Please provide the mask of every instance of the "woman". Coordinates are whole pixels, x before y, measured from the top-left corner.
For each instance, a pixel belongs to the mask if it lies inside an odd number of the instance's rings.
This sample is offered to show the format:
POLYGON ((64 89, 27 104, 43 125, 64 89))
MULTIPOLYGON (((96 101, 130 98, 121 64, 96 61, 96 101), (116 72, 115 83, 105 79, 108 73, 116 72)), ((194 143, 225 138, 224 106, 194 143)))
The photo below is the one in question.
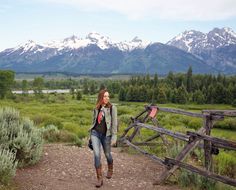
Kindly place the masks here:
POLYGON ((113 159, 111 153, 111 146, 115 145, 117 140, 117 111, 116 107, 109 102, 109 94, 107 90, 101 90, 98 95, 96 106, 93 113, 93 120, 91 130, 91 139, 93 147, 94 159, 97 177, 97 180, 96 187, 101 187, 103 184, 102 174, 101 155, 101 145, 102 145, 105 156, 107 160, 108 166, 107 178, 109 179, 112 177, 113 171, 113 159))

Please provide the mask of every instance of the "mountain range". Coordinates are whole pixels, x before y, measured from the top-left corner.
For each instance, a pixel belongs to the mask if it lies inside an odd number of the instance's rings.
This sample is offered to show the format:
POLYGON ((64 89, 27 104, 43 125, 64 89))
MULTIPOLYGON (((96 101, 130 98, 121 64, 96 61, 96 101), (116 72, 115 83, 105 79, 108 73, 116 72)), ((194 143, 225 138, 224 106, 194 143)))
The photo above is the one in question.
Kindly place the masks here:
POLYGON ((213 73, 236 74, 236 34, 231 28, 216 28, 206 34, 198 31, 192 30, 183 32, 164 44, 156 42, 146 42, 136 37, 132 41, 116 42, 112 41, 109 37, 103 36, 95 32, 89 33, 84 39, 73 35, 60 41, 50 41, 43 44, 38 44, 31 40, 16 47, 6 49, 0 53, 0 69, 10 69, 19 72, 68 72, 82 74, 89 74, 138 73, 151 73, 166 74, 170 71, 177 72, 186 72, 191 65, 194 73, 213 73))
POLYGON ((236 72, 236 33, 232 29, 228 28, 224 28, 220 29, 215 27, 213 30, 207 33, 203 33, 195 30, 186 31, 182 33, 175 37, 166 44, 174 46, 185 51, 190 53, 202 60, 209 65, 224 73, 228 73, 235 74, 236 72))

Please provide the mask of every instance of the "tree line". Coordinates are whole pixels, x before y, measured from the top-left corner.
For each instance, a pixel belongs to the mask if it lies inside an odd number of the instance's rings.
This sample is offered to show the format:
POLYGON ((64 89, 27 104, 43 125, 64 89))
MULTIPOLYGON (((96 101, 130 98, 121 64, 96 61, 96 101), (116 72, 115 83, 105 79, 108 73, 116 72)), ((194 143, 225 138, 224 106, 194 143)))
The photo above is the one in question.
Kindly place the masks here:
POLYGON ((42 94, 42 89, 71 89, 72 94, 79 92, 82 94, 96 94, 101 88, 108 88, 112 98, 116 94, 120 101, 131 101, 157 103, 178 103, 183 104, 187 103, 208 104, 231 104, 236 105, 236 76, 227 76, 220 74, 216 75, 206 74, 193 74, 191 66, 186 73, 177 73, 169 72, 166 77, 160 77, 156 74, 152 76, 148 74, 144 75, 135 75, 126 80, 97 80, 89 78, 77 79, 70 78, 58 80, 45 80, 41 77, 37 77, 30 81, 25 80, 19 81, 14 80, 15 75, 13 71, 0 71, 0 98, 4 98, 13 89, 23 90, 23 94, 27 94, 28 89, 34 90, 35 94, 38 95, 42 94))
POLYGON ((186 73, 182 73, 174 74, 173 72, 169 72, 167 76, 163 78, 158 78, 158 75, 156 74, 151 78, 149 74, 142 76, 133 76, 127 81, 122 82, 121 88, 119 94, 119 101, 141 101, 157 103, 177 103, 184 104, 189 102, 193 102, 199 104, 236 104, 236 76, 227 76, 219 74, 217 76, 213 75, 205 74, 206 75, 201 74, 195 75, 192 74, 192 68, 190 67, 186 73))

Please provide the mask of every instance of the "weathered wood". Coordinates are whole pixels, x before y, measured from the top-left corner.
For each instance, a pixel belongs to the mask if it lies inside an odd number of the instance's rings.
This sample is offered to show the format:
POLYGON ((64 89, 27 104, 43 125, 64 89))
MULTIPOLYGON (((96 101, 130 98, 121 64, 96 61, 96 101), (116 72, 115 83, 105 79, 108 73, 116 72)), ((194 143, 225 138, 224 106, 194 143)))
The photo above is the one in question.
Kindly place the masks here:
POLYGON ((157 107, 160 111, 163 111, 172 113, 181 114, 189 116, 203 118, 204 116, 203 114, 199 113, 190 112, 178 109, 169 108, 165 108, 157 107))
MULTIPOLYGON (((181 161, 185 159, 187 157, 188 153, 192 151, 199 143, 200 142, 199 139, 194 139, 194 140, 187 144, 176 157, 175 159, 179 161, 181 161)), ((169 176, 173 174, 178 167, 176 164, 175 166, 169 167, 171 168, 166 168, 165 171, 164 171, 156 182, 154 182, 154 185, 158 185, 163 183, 169 176)), ((197 131, 200 133, 204 133, 205 132, 205 128, 201 128, 197 131)))
POLYGON ((160 135, 158 132, 157 134, 145 140, 144 142, 148 142, 153 140, 161 136, 160 135))
MULTIPOLYGON (((167 147, 169 143, 168 142, 168 141, 163 134, 160 134, 160 136, 162 140, 164 145, 167 147)), ((157 122, 156 118, 152 118, 152 121, 155 127, 156 125, 158 128, 158 120, 157 122)))
POLYGON ((224 116, 218 115, 212 115, 211 117, 213 118, 211 119, 216 121, 219 120, 217 121, 224 120, 224 116))
POLYGON ((137 122, 136 124, 137 126, 153 130, 159 132, 159 133, 168 135, 181 140, 187 141, 189 140, 189 136, 186 135, 178 132, 173 132, 164 128, 158 126, 154 126, 141 123, 137 122))
MULTIPOLYGON (((204 162, 206 170, 211 171, 212 171, 213 162, 212 157, 211 151, 212 147, 212 142, 205 139, 204 140, 204 148, 205 164, 204 162)), ((206 135, 210 135, 211 131, 211 129, 213 126, 213 124, 212 119, 210 115, 206 115, 204 119, 204 123, 205 133, 206 135)))
POLYGON ((201 112, 205 115, 218 115, 223 116, 236 117, 236 110, 204 110, 201 112))
POLYGON ((236 150, 236 142, 234 142, 210 136, 211 130, 213 126, 213 122, 219 120, 223 120, 225 116, 236 117, 236 110, 203 110, 202 113, 197 113, 189 112, 184 110, 168 108, 162 108, 155 106, 145 106, 145 110, 132 119, 133 123, 126 129, 124 134, 122 135, 121 142, 135 149, 143 154, 160 163, 163 164, 169 165, 154 184, 154 185, 163 183, 170 175, 174 173, 179 166, 204 176, 209 177, 230 185, 235 185, 236 181, 233 179, 218 175, 211 172, 212 168, 212 153, 217 155, 219 151, 218 148, 224 148, 234 150, 236 150), (178 132, 174 132, 166 129, 159 125, 155 117, 155 115, 151 117, 149 111, 156 107, 159 111, 163 111, 172 113, 185 115, 194 117, 203 118, 204 122, 203 127, 196 132, 187 132, 187 135, 178 132), (167 144, 167 141, 164 135, 168 135, 175 138, 188 142, 176 157, 175 159, 166 158, 165 162, 160 158, 145 151, 138 147, 144 145, 155 145, 158 143, 154 143, 148 142, 156 138, 161 137, 164 144, 167 144), (197 147, 204 148, 205 162, 205 166, 206 170, 200 169, 184 163, 182 162, 192 150, 197 147), (131 142, 141 129, 142 128, 150 129, 159 133, 149 138, 144 142, 131 142), (150 117, 154 125, 155 126, 144 124, 150 117), (131 128, 134 128, 134 130, 130 137, 125 137, 131 128), (140 117, 145 113, 147 113, 145 117, 140 119, 140 117), (204 143, 199 143, 202 139, 204 143))
POLYGON ((136 124, 135 123, 131 123, 124 131, 124 132, 121 136, 120 138, 126 137, 125 136, 131 128, 133 128, 136 124))
MULTIPOLYGON (((181 114, 189 116, 194 117, 204 118, 204 114, 199 113, 189 112, 184 110, 169 108, 163 108, 156 106, 147 106, 147 108, 151 109, 151 107, 157 107, 155 108, 159 109, 159 111, 169 112, 170 113, 181 114)), ((225 117, 223 115, 217 114, 212 116, 214 120, 221 120, 225 117)))
POLYGON ((147 109, 146 109, 143 111, 134 118, 135 119, 137 119, 146 112, 147 112, 147 109))
POLYGON ((179 161, 171 158, 165 158, 165 163, 169 165, 173 164, 186 169, 193 172, 197 173, 203 176, 211 178, 215 180, 220 181, 224 183, 229 185, 236 186, 236 180, 234 179, 223 176, 221 176, 211 172, 203 170, 204 169, 197 168, 193 166, 179 161))
POLYGON ((145 151, 136 146, 129 141, 128 140, 124 140, 124 144, 125 143, 136 150, 140 152, 146 156, 149 157, 155 161, 156 161, 160 164, 164 165, 164 160, 160 158, 145 151))
POLYGON ((236 142, 223 139, 219 138, 206 135, 202 134, 201 134, 194 132, 187 131, 187 135, 194 137, 196 137, 204 140, 211 141, 214 145, 216 147, 227 149, 236 150, 236 142))
MULTIPOLYGON (((132 142, 132 141, 137 134, 139 134, 140 130, 140 127, 137 127, 137 124, 133 132, 129 138, 129 141, 132 142)), ((142 123, 146 122, 148 119, 148 115, 150 114, 146 113, 145 117, 141 120, 142 123)), ((134 123, 138 123, 140 121, 136 121, 136 119, 134 123)))
MULTIPOLYGON (((163 145, 163 143, 149 142, 133 142, 131 143, 137 146, 152 146, 163 145)), ((121 145, 119 146, 123 146, 125 145, 121 145)), ((126 146, 128 146, 127 144, 126 146)))
POLYGON ((135 125, 133 133, 129 136, 131 137, 128 137, 129 141, 132 142, 132 141, 138 132, 139 131, 139 127, 136 125, 135 125))

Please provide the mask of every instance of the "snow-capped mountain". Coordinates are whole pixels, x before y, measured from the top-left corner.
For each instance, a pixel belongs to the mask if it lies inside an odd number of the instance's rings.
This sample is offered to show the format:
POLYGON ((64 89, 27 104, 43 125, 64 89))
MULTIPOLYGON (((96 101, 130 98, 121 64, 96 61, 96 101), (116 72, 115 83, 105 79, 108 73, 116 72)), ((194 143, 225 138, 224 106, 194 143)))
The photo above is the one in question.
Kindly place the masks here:
POLYGON ((229 73, 236 73, 236 35, 231 29, 227 28, 219 29, 216 28, 206 34, 193 30, 184 32, 174 38, 166 44, 146 42, 136 37, 129 41, 117 42, 112 40, 108 37, 100 35, 99 33, 93 32, 89 33, 85 38, 78 37, 74 35, 64 39, 56 41, 51 41, 39 44, 31 40, 14 48, 10 48, 0 52, 0 69, 10 69, 19 72, 71 72, 84 74, 95 73, 99 74, 104 73, 151 73, 166 74, 170 71, 177 72, 186 72, 190 65, 195 73, 216 73, 220 72, 229 73))
POLYGON ((107 37, 101 35, 97 33, 93 32, 94 33, 90 33, 83 39, 84 38, 80 38, 74 35, 70 37, 64 39, 60 41, 53 41, 47 42, 43 45, 46 47, 51 48, 55 48, 59 50, 59 51, 65 49, 76 49, 83 48, 92 44, 96 44, 99 48, 104 49, 110 48, 110 47, 114 46, 114 43, 107 37))
POLYGON ((103 50, 111 48, 117 48, 122 51, 131 51, 137 48, 145 48, 148 44, 149 46, 150 42, 144 42, 136 37, 132 40, 129 42, 126 41, 122 42, 116 42, 112 41, 109 37, 103 36, 98 33, 94 32, 90 32, 84 39, 78 37, 74 35, 70 37, 57 41, 52 41, 46 42, 42 44, 35 44, 37 43, 31 40, 27 42, 16 47, 7 49, 0 53, 5 53, 3 54, 8 55, 12 53, 17 52, 21 55, 24 54, 29 54, 35 53, 35 54, 50 50, 53 50, 55 56, 55 53, 59 53, 61 51, 66 51, 78 49, 88 47, 86 46, 95 45, 99 47, 99 48, 103 50))
POLYGON ((13 48, 7 49, 0 53, 0 69, 11 69, 20 72, 69 72, 85 74, 94 73, 98 74, 109 73, 153 73, 166 74, 171 70, 175 72, 180 72, 187 71, 190 65, 195 72, 201 73, 204 72, 214 72, 214 69, 206 65, 203 61, 184 51, 174 47, 159 43, 144 42, 137 37, 133 38, 130 42, 114 42, 109 38, 94 32, 88 34, 84 39, 73 35, 73 36, 57 41, 52 41, 41 44, 36 44, 35 42, 31 41, 13 48))
POLYGON ((52 41, 46 42, 42 44, 38 44, 34 41, 30 40, 23 44, 21 44, 16 47, 7 49, 1 52, 0 53, 0 58, 1 64, 7 63, 7 65, 15 63, 24 62, 24 64, 32 64, 36 62, 40 62, 48 60, 53 57, 57 56, 62 55, 67 52, 70 52, 70 55, 76 54, 80 51, 91 46, 95 46, 102 50, 107 50, 112 48, 117 49, 123 52, 127 52, 139 48, 145 48, 150 42, 144 42, 136 37, 132 41, 128 42, 116 42, 112 41, 109 37, 103 36, 95 32, 91 32, 84 38, 80 38, 74 35, 65 39, 56 41, 52 41))
POLYGON ((207 33, 203 33, 195 30, 186 31, 178 35, 166 43, 169 45, 171 45, 179 48, 191 53, 196 54, 204 50, 210 50, 230 45, 235 44, 236 44, 236 34, 232 29, 228 28, 224 27, 226 28, 218 29, 220 28, 215 28, 211 31, 207 33))
POLYGON ((231 70, 231 69, 236 70, 236 54, 231 52, 235 52, 236 46, 236 33, 231 29, 226 27, 221 29, 215 28, 211 31, 207 33, 203 33, 198 31, 192 30, 183 32, 166 43, 169 45, 174 46, 188 52, 193 54, 199 58, 203 60, 208 64, 222 71, 226 71, 227 72, 231 70), (227 53, 225 52, 226 48, 228 51, 227 53))
POLYGON ((144 42, 136 37, 132 40, 129 42, 126 41, 122 42, 118 42, 112 41, 109 37, 103 36, 98 33, 94 32, 90 32, 84 39, 78 37, 74 35, 72 36, 59 41, 52 41, 42 44, 43 47, 48 48, 54 48, 58 50, 59 51, 67 49, 77 49, 86 47, 90 45, 94 45, 98 46, 101 50, 112 48, 117 48, 121 50, 122 51, 132 51, 133 49, 140 48, 145 48, 148 44, 149 46, 150 42, 144 42))
POLYGON ((148 42, 144 42, 136 36, 136 37, 133 38, 132 41, 128 42, 126 41, 118 43, 115 44, 115 46, 119 49, 123 51, 131 51, 135 49, 145 49, 145 48, 152 43, 148 42))

